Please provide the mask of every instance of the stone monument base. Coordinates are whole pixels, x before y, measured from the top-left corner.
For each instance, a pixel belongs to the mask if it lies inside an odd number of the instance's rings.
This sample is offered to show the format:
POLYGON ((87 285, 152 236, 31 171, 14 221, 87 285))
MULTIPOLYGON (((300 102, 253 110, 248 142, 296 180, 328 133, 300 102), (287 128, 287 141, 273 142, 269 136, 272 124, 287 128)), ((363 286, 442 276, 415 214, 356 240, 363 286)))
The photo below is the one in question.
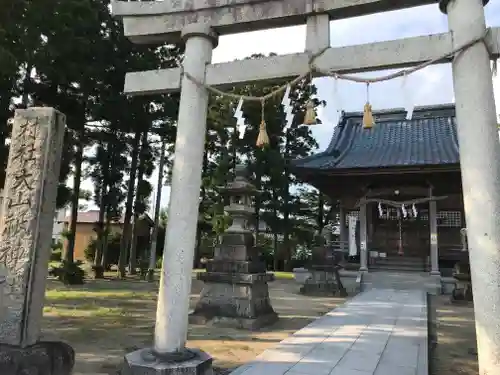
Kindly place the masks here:
POLYGON ((205 284, 198 302, 193 313, 189 317, 189 323, 194 324, 208 324, 254 330, 272 324, 278 320, 278 316, 273 309, 270 302, 267 282, 273 280, 274 275, 265 273, 251 274, 236 274, 212 272, 197 275, 205 284))
POLYGON ((124 359, 124 363, 121 370, 120 375, 209 375, 213 375, 212 364, 212 358, 206 353, 197 349, 186 349, 186 356, 183 355, 178 358, 162 357, 154 354, 151 348, 145 348, 126 354, 124 359))
POLYGON ((347 297, 347 292, 341 282, 339 273, 337 268, 330 268, 314 269, 309 269, 311 276, 304 283, 299 292, 306 295, 329 296, 334 296, 347 297))
POLYGON ((71 375, 75 360, 75 353, 71 346, 62 342, 46 342, 39 342, 33 345, 23 348, 5 344, 0 344, 0 374, 5 375, 71 375))

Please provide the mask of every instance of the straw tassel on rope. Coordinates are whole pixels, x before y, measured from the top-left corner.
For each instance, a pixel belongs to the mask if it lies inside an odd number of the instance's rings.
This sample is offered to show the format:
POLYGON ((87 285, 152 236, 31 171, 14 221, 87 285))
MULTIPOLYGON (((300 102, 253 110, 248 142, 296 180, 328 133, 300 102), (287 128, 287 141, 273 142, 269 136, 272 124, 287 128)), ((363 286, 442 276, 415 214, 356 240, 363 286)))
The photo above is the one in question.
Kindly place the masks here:
POLYGON ((375 124, 372 111, 372 108, 369 102, 369 83, 367 83, 367 100, 365 106, 364 104, 363 124, 363 128, 366 129, 371 129, 374 125, 375 124))
POLYGON ((317 124, 316 117, 314 102, 311 100, 309 100, 306 105, 306 110, 304 120, 304 125, 308 125, 308 126, 317 124))
POLYGON ((314 101, 311 99, 313 94, 313 82, 312 69, 309 76, 310 81, 309 92, 309 99, 306 104, 306 110, 303 124, 308 126, 317 124, 314 101))
POLYGON ((261 100, 262 107, 261 118, 261 122, 259 127, 259 131, 257 139, 256 144, 257 147, 262 148, 269 144, 269 137, 267 133, 265 118, 264 119, 265 113, 265 99, 261 100))

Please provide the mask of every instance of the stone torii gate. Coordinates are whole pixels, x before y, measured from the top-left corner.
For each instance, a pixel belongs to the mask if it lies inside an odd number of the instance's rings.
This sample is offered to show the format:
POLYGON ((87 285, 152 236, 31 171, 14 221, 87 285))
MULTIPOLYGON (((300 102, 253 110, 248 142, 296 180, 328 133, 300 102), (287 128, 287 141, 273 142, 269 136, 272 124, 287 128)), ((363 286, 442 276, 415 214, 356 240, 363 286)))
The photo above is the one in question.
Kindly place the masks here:
POLYGON ((187 331, 192 264, 196 232, 208 96, 206 88, 195 84, 185 73, 206 84, 220 88, 259 81, 283 79, 297 76, 308 71, 310 55, 327 48, 315 62, 319 70, 349 73, 408 67, 437 58, 476 38, 486 35, 483 43, 477 43, 449 59, 440 60, 435 63, 452 62, 457 115, 465 209, 469 238, 480 368, 480 375, 500 375, 500 316, 497 310, 500 305, 500 228, 497 217, 500 213, 500 156, 490 64, 490 58, 497 58, 500 50, 500 28, 491 28, 487 34, 483 7, 489 0, 440 0, 439 8, 448 15, 450 32, 441 34, 329 49, 329 21, 374 13, 435 3, 436 0, 185 0, 181 1, 113 2, 113 15, 123 18, 125 35, 136 43, 164 43, 182 41, 186 44, 183 68, 127 73, 125 80, 125 93, 136 95, 181 91, 170 205, 156 322, 154 349, 131 353, 126 356, 128 367, 141 373, 173 373, 180 367, 198 374, 209 361, 206 355, 185 350, 187 331), (210 65, 219 35, 307 23, 306 52, 302 53, 210 65))

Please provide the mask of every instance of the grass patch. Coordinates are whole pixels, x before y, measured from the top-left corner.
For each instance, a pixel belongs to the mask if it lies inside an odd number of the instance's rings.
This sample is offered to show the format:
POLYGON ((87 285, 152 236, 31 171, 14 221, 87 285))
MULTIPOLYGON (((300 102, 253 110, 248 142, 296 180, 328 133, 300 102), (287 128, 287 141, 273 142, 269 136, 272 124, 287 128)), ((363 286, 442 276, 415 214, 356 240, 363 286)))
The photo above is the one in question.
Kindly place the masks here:
POLYGON ((48 268, 57 268, 61 266, 62 262, 58 261, 50 261, 48 266, 50 267, 48 268))
POLYGON ((106 298, 115 299, 122 299, 126 298, 129 299, 137 298, 142 299, 148 296, 153 297, 157 294, 153 292, 139 292, 127 290, 70 290, 55 289, 46 291, 46 298, 48 302, 62 300, 75 299, 90 300, 106 298))
POLYGON ((293 280, 294 278, 294 276, 292 272, 286 272, 276 271, 278 272, 273 272, 274 275, 277 280, 293 280))
MULTIPOLYGON (((90 280, 83 286, 65 286, 54 280, 49 280, 44 311, 42 340, 62 340, 71 344, 76 352, 76 363, 74 372, 83 375, 116 373, 116 369, 123 360, 123 355, 138 348, 150 346, 153 338, 158 288, 158 284, 129 279, 125 280, 109 279, 111 280, 90 280)), ((280 320, 272 326, 256 332, 220 327, 189 325, 187 346, 199 348, 211 354, 214 358, 214 366, 222 368, 234 368, 253 359, 264 350, 274 345, 345 300, 337 298, 310 298, 297 293, 298 287, 295 282, 286 280, 290 278, 291 274, 279 273, 278 278, 286 279, 270 283, 270 295, 273 306, 280 316, 280 320)), ((190 308, 194 308, 204 284, 194 278, 190 308)))
POLYGON ((431 356, 431 375, 478 375, 478 366, 476 338, 474 314, 474 310, 472 306, 464 306, 451 304, 449 300, 449 296, 438 296, 436 300, 437 318, 438 322, 437 326, 438 342, 431 356))
MULTIPOLYGON (((278 280, 293 280, 294 276, 292 272, 284 272, 278 271, 274 272, 272 271, 268 273, 273 273, 277 281, 278 280)), ((207 271, 204 269, 194 269, 193 272, 194 274, 203 273, 207 271)))

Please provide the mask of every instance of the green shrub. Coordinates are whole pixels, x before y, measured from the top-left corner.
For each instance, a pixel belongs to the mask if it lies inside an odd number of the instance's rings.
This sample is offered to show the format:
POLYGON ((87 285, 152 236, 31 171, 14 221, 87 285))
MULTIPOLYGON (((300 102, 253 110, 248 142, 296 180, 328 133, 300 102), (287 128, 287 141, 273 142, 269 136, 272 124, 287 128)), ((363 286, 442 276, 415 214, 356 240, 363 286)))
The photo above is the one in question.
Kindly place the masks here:
MULTIPOLYGON (((117 264, 118 262, 120 252, 121 234, 119 233, 109 233, 108 236, 108 240, 107 251, 106 256, 107 264, 117 264)), ((89 262, 93 264, 98 244, 97 239, 92 239, 89 243, 87 247, 84 251, 85 259, 89 262)))
POLYGON ((52 262, 60 262, 62 258, 62 250, 60 249, 54 249, 51 251, 50 260, 52 262))
POLYGON ((105 269, 103 266, 99 265, 93 265, 92 268, 92 270, 94 274, 94 278, 97 279, 103 279, 104 277, 104 273, 105 269))
POLYGON ((52 276, 57 277, 57 279, 67 285, 79 285, 84 284, 85 273, 83 269, 81 268, 82 262, 78 261, 73 263, 62 262, 60 267, 55 267, 49 270, 49 274, 52 276))
POLYGON ((50 261, 53 262, 60 262, 62 258, 62 255, 63 245, 61 241, 56 241, 58 242, 53 242, 51 245, 51 250, 50 261))

